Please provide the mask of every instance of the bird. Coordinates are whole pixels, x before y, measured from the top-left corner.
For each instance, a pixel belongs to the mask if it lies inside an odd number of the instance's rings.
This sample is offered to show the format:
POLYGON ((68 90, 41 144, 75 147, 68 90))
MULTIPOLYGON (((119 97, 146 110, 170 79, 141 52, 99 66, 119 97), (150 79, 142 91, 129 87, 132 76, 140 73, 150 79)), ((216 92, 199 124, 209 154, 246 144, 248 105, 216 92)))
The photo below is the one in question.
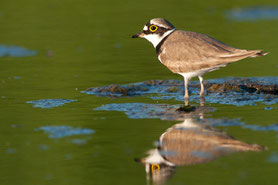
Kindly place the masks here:
POLYGON ((150 176, 154 184, 162 184, 172 177, 177 166, 186 166, 205 163, 209 162, 223 156, 238 152, 247 152, 251 151, 258 152, 263 150, 267 150, 267 147, 261 146, 257 144, 249 144, 236 139, 228 134, 214 127, 213 124, 215 120, 203 120, 201 121, 188 115, 183 122, 175 124, 162 133, 157 143, 157 147, 148 151, 146 158, 136 159, 136 162, 142 163, 145 167, 146 174, 150 176))
POLYGON ((204 102, 205 90, 203 78, 204 74, 218 69, 225 66, 230 63, 249 57, 263 56, 269 53, 261 50, 253 50, 237 49, 204 34, 190 31, 183 31, 175 28, 170 22, 163 18, 153 18, 144 25, 142 32, 133 35, 132 38, 143 38, 152 43, 156 51, 156 55, 161 63, 174 73, 181 74, 184 78, 184 88, 185 86, 184 98, 185 106, 189 106, 189 98, 188 85, 191 78, 198 76, 200 83, 200 97, 204 102))

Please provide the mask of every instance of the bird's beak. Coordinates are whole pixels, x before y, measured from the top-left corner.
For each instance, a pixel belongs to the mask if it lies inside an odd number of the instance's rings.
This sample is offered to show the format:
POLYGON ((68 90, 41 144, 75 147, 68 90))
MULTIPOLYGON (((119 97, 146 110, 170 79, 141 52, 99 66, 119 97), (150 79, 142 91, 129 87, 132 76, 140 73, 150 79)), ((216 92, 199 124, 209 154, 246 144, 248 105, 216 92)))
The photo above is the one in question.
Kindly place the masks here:
POLYGON ((142 164, 145 164, 145 159, 134 158, 134 161, 142 164))
POLYGON ((140 38, 144 36, 145 34, 143 32, 139 32, 141 33, 138 33, 132 36, 132 38, 136 38, 140 37, 140 38))

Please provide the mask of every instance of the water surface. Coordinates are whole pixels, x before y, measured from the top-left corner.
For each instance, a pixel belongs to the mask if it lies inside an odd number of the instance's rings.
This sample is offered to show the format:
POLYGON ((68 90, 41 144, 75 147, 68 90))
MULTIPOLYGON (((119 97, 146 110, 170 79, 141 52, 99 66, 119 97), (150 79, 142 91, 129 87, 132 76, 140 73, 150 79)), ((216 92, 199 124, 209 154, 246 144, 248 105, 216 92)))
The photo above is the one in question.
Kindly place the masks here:
MULTIPOLYGON (((31 51, 35 51, 35 55, 17 57, 5 54, 0 59, 0 101, 1 117, 0 134, 1 184, 10 185, 19 184, 23 185, 40 184, 78 185, 83 184, 99 185, 118 184, 147 184, 145 168, 142 164, 134 162, 134 158, 143 158, 147 156, 146 152, 154 148, 153 144, 165 130, 180 122, 176 120, 151 119, 147 117, 140 119, 132 119, 123 112, 115 111, 93 110, 105 105, 131 103, 175 105, 182 103, 178 100, 158 98, 154 99, 144 96, 115 98, 90 95, 80 92, 92 87, 99 87, 114 84, 126 84, 158 79, 164 80, 168 79, 183 80, 180 76, 173 74, 156 59, 154 47, 145 40, 135 40, 130 38, 133 34, 138 33, 149 19, 156 17, 164 17, 173 23, 177 28, 204 33, 235 47, 250 49, 263 49, 272 53, 264 57, 246 59, 206 75, 205 79, 216 79, 227 77, 254 77, 277 76, 278 23, 276 19, 266 19, 261 16, 259 20, 251 21, 244 19, 237 21, 232 20, 225 14, 238 8, 245 10, 254 7, 278 7, 276 0, 261 1, 257 0, 235 1, 228 2, 216 0, 208 1, 171 1, 167 2, 155 1, 91 1, 87 0, 73 1, 54 1, 16 0, 16 1, 0 1, 0 16, 1 34, 0 45, 8 47, 15 46, 31 51), (78 134, 60 138, 51 138, 43 130, 37 131, 37 128, 52 128, 59 127, 91 131, 88 135, 78 134), (27 101, 53 99, 78 100, 48 109, 32 107, 27 101)), ((243 124, 229 126, 222 124, 215 127, 245 143, 267 146, 268 150, 257 152, 240 152, 218 158, 207 163, 177 167, 174 176, 164 183, 173 185, 178 184, 232 184, 247 185, 273 184, 277 178, 277 128, 277 123, 278 108, 277 103, 267 105, 263 102, 250 105, 237 106, 218 102, 209 102, 205 105, 211 108, 215 111, 203 113, 206 119, 219 120, 238 120, 243 124), (247 124, 249 128, 242 126, 247 124)), ((193 105, 198 106, 198 102, 193 100, 193 105)))

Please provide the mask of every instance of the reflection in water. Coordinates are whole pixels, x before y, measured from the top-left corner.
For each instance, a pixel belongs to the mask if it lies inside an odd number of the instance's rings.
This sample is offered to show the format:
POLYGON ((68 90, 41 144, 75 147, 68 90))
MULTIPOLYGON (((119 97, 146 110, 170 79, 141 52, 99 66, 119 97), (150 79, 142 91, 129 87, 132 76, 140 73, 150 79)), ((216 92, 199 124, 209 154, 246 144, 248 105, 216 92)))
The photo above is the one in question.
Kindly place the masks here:
MULTIPOLYGON (((145 165, 148 181, 151 180, 156 184, 160 184, 164 182, 172 176, 177 166, 197 164, 208 162, 221 156, 229 154, 229 153, 245 151, 261 151, 264 147, 255 144, 251 145, 238 140, 219 130, 210 125, 214 123, 204 123, 204 121, 199 121, 189 116, 182 123, 176 124, 165 131, 160 137, 157 148, 149 151, 147 157, 139 160, 139 161, 145 165)), ((200 113, 201 120, 204 114, 200 113)))

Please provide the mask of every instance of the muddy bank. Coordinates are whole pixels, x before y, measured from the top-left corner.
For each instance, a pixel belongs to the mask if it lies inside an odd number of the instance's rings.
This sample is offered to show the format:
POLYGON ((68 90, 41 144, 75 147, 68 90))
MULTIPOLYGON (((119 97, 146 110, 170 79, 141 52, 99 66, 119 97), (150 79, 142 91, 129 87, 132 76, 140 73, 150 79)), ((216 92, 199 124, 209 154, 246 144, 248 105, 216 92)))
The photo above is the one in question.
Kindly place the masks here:
MULTIPOLYGON (((206 96, 206 102, 214 103, 238 105, 238 106, 247 105, 254 105, 258 102, 264 103, 268 105, 277 103, 278 91, 278 77, 260 77, 256 78, 226 78, 222 79, 208 80, 205 82, 206 96)), ((134 83, 123 85, 114 84, 106 86, 100 87, 96 87, 90 88, 81 92, 88 94, 92 94, 98 96, 103 96, 115 98, 120 97, 136 96, 143 95, 147 95, 153 99, 175 99, 179 101, 183 101, 183 97, 184 89, 183 81, 175 80, 150 80, 145 82, 134 83)), ((189 84, 190 97, 190 101, 199 101, 199 96, 200 86, 198 81, 194 81, 189 84)))

